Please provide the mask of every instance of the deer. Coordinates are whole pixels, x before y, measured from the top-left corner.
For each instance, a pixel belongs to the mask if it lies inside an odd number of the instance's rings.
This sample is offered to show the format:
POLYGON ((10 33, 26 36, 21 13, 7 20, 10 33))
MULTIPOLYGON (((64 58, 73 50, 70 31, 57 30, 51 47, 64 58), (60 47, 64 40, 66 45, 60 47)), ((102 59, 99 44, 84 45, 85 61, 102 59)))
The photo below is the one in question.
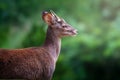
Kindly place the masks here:
POLYGON ((0 79, 16 79, 33 80, 51 80, 54 72, 55 71, 56 63, 60 53, 61 47, 61 39, 66 36, 75 36, 77 34, 77 30, 75 29, 63 19, 59 17, 52 11, 43 11, 42 14, 42 18, 44 22, 48 25, 45 41, 43 45, 39 47, 32 47, 17 49, 6 49, 0 48, 0 79))

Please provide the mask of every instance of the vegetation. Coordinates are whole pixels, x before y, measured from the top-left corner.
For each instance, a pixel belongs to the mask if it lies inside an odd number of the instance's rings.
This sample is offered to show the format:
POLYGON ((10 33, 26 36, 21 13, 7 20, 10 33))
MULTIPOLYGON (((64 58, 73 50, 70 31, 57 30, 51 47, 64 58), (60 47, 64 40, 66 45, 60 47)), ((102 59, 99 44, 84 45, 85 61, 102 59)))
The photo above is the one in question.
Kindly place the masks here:
POLYGON ((75 37, 68 37, 63 39, 62 44, 62 48, 60 56, 56 66, 56 69, 53 80, 120 80, 119 74, 120 70, 120 66, 119 62, 120 56, 120 38, 119 34, 120 30, 120 0, 73 0, 40 0, 0 0, 0 47, 3 48, 19 48, 35 46, 40 46, 44 42, 47 25, 42 21, 41 16, 41 12, 45 10, 51 10, 55 11, 58 15, 62 17, 69 23, 77 29, 78 29, 79 34, 75 37))

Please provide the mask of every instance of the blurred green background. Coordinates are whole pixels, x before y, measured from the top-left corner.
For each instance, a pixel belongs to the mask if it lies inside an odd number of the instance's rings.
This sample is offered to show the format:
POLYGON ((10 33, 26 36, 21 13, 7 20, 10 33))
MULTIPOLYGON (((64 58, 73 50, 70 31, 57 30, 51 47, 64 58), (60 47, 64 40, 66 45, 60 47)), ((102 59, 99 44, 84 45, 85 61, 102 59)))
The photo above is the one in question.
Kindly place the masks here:
POLYGON ((0 47, 3 48, 10 48, 12 49, 17 48, 21 48, 34 46, 38 46, 42 45, 45 39, 46 29, 47 29, 47 25, 42 21, 41 16, 42 11, 47 10, 52 10, 56 12, 59 16, 63 18, 70 24, 77 29, 79 34, 75 37, 67 37, 62 40, 62 48, 61 53, 56 66, 56 70, 53 77, 53 80, 120 80, 120 0, 0 0, 0 47))

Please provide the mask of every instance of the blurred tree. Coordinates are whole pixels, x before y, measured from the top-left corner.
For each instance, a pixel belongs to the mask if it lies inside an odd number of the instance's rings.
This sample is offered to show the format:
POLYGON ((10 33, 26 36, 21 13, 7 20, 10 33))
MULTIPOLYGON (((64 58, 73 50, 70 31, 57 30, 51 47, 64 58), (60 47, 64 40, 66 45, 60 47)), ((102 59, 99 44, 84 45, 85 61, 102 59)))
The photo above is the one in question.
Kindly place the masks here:
POLYGON ((44 10, 49 10, 51 9, 57 13, 58 15, 63 17, 69 23, 73 26, 78 29, 79 34, 76 37, 72 38, 70 37, 63 39, 62 45, 62 49, 60 57, 58 61, 56 70, 54 75, 54 79, 52 80, 119 80, 118 74, 120 70, 119 68, 120 64, 119 65, 120 51, 120 38, 119 34, 120 30, 119 24, 120 26, 120 0, 113 0, 115 1, 109 0, 63 0, 57 1, 59 0, 0 0, 0 47, 5 48, 17 48, 35 46, 39 46, 44 42, 46 29, 47 28, 43 22, 40 17, 41 15, 40 13, 44 10))

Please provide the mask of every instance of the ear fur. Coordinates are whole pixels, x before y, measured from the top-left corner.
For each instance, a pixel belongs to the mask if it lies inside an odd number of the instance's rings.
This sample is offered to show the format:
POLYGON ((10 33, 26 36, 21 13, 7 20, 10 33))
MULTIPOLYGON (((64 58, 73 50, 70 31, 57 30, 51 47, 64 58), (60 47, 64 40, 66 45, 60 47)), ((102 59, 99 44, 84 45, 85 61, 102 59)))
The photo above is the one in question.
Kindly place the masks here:
POLYGON ((49 25, 53 24, 52 23, 52 17, 53 15, 52 14, 47 12, 43 12, 42 17, 45 22, 49 25))
POLYGON ((47 11, 43 12, 42 17, 45 22, 50 26, 54 24, 55 21, 60 21, 61 20, 51 9, 50 12, 45 12, 47 11))

